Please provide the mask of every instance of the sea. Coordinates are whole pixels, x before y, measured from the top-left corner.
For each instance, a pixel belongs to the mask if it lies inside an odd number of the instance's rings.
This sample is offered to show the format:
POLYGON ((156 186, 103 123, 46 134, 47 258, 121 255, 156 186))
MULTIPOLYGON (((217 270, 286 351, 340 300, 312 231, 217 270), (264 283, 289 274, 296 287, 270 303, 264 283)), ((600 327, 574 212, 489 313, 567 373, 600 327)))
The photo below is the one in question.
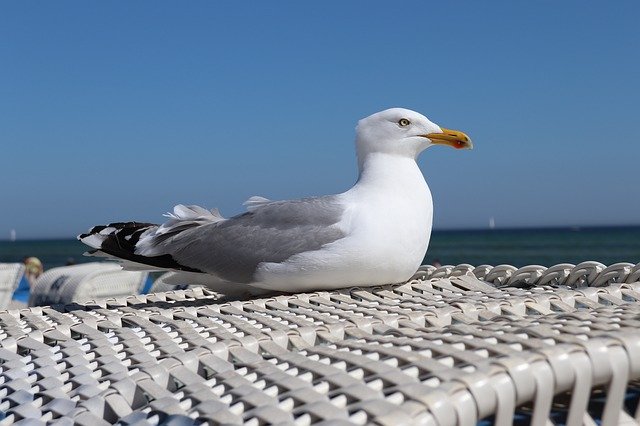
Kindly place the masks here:
MULTIPOLYGON (((625 227, 600 227, 524 229, 462 230, 434 230, 424 264, 448 264, 453 265, 465 263, 477 266, 483 264, 493 265, 508 264, 518 267, 533 265, 550 266, 561 263, 578 263, 589 260, 595 260, 607 265, 621 262, 640 263, 640 226, 627 226, 625 227)), ((0 263, 9 262, 21 262, 25 257, 32 256, 38 257, 43 263, 45 270, 71 263, 80 263, 96 260, 82 255, 88 247, 73 239, 32 240, 0 241, 0 263)))

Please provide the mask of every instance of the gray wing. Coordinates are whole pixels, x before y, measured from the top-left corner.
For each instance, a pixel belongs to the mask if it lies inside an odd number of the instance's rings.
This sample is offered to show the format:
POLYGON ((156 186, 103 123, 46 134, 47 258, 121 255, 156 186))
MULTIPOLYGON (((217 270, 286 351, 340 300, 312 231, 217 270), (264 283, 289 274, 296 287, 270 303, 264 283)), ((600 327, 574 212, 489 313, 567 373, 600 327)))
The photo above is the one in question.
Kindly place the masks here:
POLYGON ((345 237, 344 233, 337 225, 343 216, 344 208, 335 195, 290 201, 269 202, 230 219, 189 228, 169 239, 162 242, 162 250, 180 264, 190 268, 217 275, 221 278, 232 282, 247 283, 251 282, 258 265, 263 262, 281 262, 296 254, 320 249, 324 245, 345 237))

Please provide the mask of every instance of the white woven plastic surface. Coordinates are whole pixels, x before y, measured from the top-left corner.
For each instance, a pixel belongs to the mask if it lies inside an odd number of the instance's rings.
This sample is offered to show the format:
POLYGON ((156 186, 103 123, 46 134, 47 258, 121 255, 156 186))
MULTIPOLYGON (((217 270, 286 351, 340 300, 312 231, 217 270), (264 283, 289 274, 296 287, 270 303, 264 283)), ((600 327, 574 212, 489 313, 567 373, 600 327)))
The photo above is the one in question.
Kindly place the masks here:
POLYGON ((11 300, 14 292, 18 285, 24 273, 24 265, 21 263, 0 263, 0 309, 6 308, 11 300))
POLYGON ((285 295, 228 301, 202 288, 5 312, 0 313, 0 424, 149 425, 202 425, 206 424, 291 425, 501 425, 640 425, 640 281, 630 281, 638 266, 595 267, 589 264, 546 268, 479 268, 494 284, 478 279, 468 265, 423 269, 406 284, 285 295), (529 273, 538 280, 555 274, 551 285, 529 285, 517 280, 518 287, 503 286, 505 278, 529 273))
POLYGON ((94 299, 125 296, 139 293, 143 287, 148 274, 147 272, 139 272, 123 271, 118 264, 110 262, 94 262, 50 269, 40 276, 31 290, 29 305, 36 306, 83 301, 94 299))
POLYGON ((615 283, 632 283, 640 281, 640 264, 624 263, 618 263, 608 266, 596 261, 586 261, 576 265, 565 263, 547 267, 539 265, 530 265, 520 268, 508 264, 495 266, 489 265, 482 265, 475 267, 468 264, 435 266, 427 265, 422 265, 413 277, 417 279, 453 277, 467 275, 475 277, 499 287, 528 287, 548 285, 559 285, 578 288, 587 286, 596 287, 604 286, 615 283))

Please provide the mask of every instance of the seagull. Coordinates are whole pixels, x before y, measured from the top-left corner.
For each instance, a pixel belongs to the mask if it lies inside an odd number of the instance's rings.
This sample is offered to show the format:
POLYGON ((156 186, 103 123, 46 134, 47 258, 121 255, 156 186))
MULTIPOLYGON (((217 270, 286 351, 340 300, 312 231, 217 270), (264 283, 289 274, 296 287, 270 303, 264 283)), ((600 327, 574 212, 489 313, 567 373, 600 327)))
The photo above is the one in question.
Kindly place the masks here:
POLYGON ((419 153, 434 145, 447 145, 457 149, 471 149, 474 145, 465 133, 440 127, 421 114, 407 109, 392 108, 374 114, 359 121, 356 128, 356 146, 359 174, 357 181, 348 191, 339 194, 282 201, 273 201, 256 195, 245 202, 247 212, 225 219, 216 209, 210 210, 197 206, 176 205, 163 224, 122 222, 94 227, 77 238, 92 248, 88 255, 114 258, 123 261, 124 269, 174 270, 174 283, 199 284, 228 295, 245 293, 258 294, 271 291, 299 292, 357 286, 371 286, 406 282, 417 270, 426 254, 432 228, 433 206, 430 190, 416 162, 419 153))

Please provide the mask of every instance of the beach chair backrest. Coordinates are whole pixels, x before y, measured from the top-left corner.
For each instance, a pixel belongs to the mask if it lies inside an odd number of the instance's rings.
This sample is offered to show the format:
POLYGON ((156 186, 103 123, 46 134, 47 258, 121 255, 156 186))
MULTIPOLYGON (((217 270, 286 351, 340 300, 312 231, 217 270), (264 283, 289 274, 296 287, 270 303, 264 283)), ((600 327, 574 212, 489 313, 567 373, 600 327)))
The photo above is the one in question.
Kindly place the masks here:
POLYGON ((123 271, 119 264, 111 262, 93 262, 83 264, 54 268, 47 271, 38 279, 31 290, 31 295, 29 301, 29 306, 37 306, 93 300, 137 294, 146 280, 148 272, 141 272, 123 271))
POLYGON ((12 298, 13 293, 17 287, 24 273, 24 265, 21 263, 0 263, 0 309, 3 309, 7 307, 12 298))

